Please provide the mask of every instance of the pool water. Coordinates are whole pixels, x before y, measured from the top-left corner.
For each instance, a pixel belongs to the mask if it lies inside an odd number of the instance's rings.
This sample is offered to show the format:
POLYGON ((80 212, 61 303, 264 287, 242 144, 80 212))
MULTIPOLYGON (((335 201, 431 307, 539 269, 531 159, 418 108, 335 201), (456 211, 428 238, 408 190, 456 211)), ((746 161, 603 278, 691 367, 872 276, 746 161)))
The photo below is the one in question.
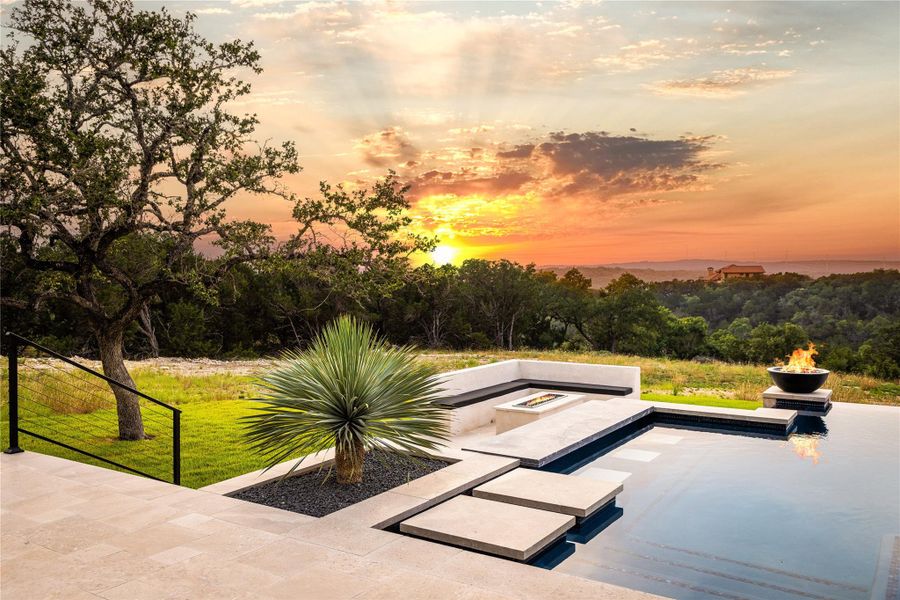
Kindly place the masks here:
POLYGON ((571 543, 575 550, 555 570, 674 598, 784 599, 900 598, 900 408, 837 404, 826 418, 802 418, 799 431, 787 440, 663 427, 655 427, 570 469, 577 476, 624 480, 624 491, 617 497, 621 515, 585 543, 571 543))

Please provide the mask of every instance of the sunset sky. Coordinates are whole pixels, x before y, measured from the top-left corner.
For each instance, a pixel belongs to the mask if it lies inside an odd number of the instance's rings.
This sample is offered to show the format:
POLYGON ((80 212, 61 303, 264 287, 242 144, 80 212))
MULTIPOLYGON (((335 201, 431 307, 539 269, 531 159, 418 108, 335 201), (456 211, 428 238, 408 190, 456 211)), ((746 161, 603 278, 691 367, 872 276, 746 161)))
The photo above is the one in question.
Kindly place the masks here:
MULTIPOLYGON (((319 179, 361 186, 392 169, 412 185, 416 229, 441 236, 441 259, 506 258, 541 264, 582 264, 690 258, 765 260, 836 258, 896 259, 900 253, 900 45, 898 3, 724 3, 554 2, 350 3, 237 0, 165 3, 172 11, 196 11, 200 31, 215 42, 238 38, 257 42, 265 72, 253 81, 254 93, 234 108, 259 114, 261 138, 297 141, 304 171, 287 182, 300 195, 315 195, 319 179)), ((289 207, 281 200, 244 198, 231 205, 232 215, 270 222, 281 237, 293 230, 289 207)))

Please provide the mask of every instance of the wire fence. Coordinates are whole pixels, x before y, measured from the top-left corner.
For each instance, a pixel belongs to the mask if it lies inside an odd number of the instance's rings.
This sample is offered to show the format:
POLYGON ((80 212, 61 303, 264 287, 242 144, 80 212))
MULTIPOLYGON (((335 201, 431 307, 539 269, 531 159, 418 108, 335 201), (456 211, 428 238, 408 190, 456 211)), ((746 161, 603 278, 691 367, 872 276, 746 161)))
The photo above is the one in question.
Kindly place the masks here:
POLYGON ((180 484, 180 410, 151 397, 25 338, 8 332, 3 339, 9 358, 8 385, 3 398, 9 421, 9 453, 21 452, 23 438, 29 438, 25 448, 50 444, 63 448, 62 455, 115 468, 159 480, 180 484), (125 441, 120 434, 126 424, 120 423, 119 402, 137 404, 144 430, 144 439, 125 441), (36 358, 20 359, 25 353, 36 358))

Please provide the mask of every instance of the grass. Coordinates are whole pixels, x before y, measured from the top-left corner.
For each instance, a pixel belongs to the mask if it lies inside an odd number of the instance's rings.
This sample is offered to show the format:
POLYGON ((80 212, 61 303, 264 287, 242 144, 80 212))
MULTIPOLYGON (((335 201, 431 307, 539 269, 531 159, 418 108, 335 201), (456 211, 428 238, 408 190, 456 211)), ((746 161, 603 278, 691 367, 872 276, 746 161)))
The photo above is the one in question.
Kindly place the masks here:
MULTIPOLYGON (((264 467, 265 458, 248 452, 239 418, 253 412, 254 377, 224 372, 189 374, 167 369, 136 368, 132 371, 137 387, 146 394, 182 409, 182 484, 196 488, 264 467)), ((171 426, 167 416, 146 410, 146 429, 156 437, 143 443, 115 441, 116 422, 113 397, 106 386, 70 373, 48 371, 44 363, 25 361, 20 373, 22 405, 30 407, 23 414, 29 428, 35 431, 60 430, 74 443, 88 445, 101 455, 168 479, 171 473, 171 426)), ((771 382, 761 366, 694 362, 592 353, 548 352, 527 351, 499 352, 422 352, 419 358, 443 372, 514 358, 521 358, 639 366, 642 370, 642 398, 648 400, 747 409, 757 408, 761 393, 771 382)), ((900 405, 900 383, 884 381, 864 376, 833 373, 828 381, 837 401, 900 405)), ((81 455, 24 435, 22 441, 23 448, 91 463, 81 455)), ((8 415, 5 383, 0 389, 0 442, 6 448, 8 435, 8 415)))
POLYGON ((651 393, 642 393, 641 398, 648 401, 667 402, 727 408, 734 408, 752 410, 762 406, 762 402, 723 397, 704 395, 675 395, 656 392, 651 393))
MULTIPOLYGON (((253 377, 222 374, 189 376, 141 369, 132 373, 138 390, 182 410, 182 485, 197 488, 264 467, 264 457, 247 453, 239 418, 252 412, 253 377)), ((21 426, 38 433, 54 432, 48 436, 91 451, 99 456, 137 468, 148 474, 165 479, 171 479, 171 412, 144 403, 145 430, 154 438, 139 443, 116 441, 116 420, 113 397, 108 388, 91 387, 90 392, 66 396, 73 388, 62 383, 63 373, 54 373, 55 383, 42 373, 26 368, 20 370, 20 403, 23 409, 21 426)), ((93 464, 104 464, 61 447, 27 436, 21 436, 22 446, 27 449, 93 464)), ((4 449, 8 442, 8 411, 5 384, 2 393, 3 406, 0 415, 0 440, 4 449)), ((79 376, 70 373, 70 378, 77 384, 83 384, 79 376)))

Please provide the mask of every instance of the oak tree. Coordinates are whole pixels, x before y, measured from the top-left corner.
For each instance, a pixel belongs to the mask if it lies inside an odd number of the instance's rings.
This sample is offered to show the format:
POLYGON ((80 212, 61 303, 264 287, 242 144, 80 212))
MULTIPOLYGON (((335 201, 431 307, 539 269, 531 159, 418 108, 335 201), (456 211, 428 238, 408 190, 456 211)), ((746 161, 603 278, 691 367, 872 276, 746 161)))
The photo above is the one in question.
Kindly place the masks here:
MULTIPOLYGON (((225 202, 247 194, 273 194, 294 200, 278 182, 281 175, 299 172, 297 151, 290 142, 275 146, 254 141, 257 116, 232 112, 233 102, 251 91, 239 74, 258 74, 260 57, 253 44, 235 40, 214 45, 195 32, 195 15, 176 16, 164 10, 138 11, 130 0, 90 0, 84 4, 61 0, 26 0, 8 19, 9 36, 0 52, 0 213, 4 236, 15 245, 16 259, 41 276, 40 292, 28 300, 36 302, 52 298, 79 306, 98 344, 104 374, 126 385, 134 386, 123 360, 123 335, 165 285, 189 285, 202 293, 209 281, 233 266, 268 254, 273 241, 266 224, 226 219, 225 202), (222 251, 214 261, 197 260, 194 247, 198 240, 209 240, 222 251), (144 260, 133 260, 128 249, 147 244, 156 247, 144 260)), ((138 398, 115 385, 119 438, 133 440, 145 437, 138 398)), ((5 302, 23 304, 22 297, 5 302)))

